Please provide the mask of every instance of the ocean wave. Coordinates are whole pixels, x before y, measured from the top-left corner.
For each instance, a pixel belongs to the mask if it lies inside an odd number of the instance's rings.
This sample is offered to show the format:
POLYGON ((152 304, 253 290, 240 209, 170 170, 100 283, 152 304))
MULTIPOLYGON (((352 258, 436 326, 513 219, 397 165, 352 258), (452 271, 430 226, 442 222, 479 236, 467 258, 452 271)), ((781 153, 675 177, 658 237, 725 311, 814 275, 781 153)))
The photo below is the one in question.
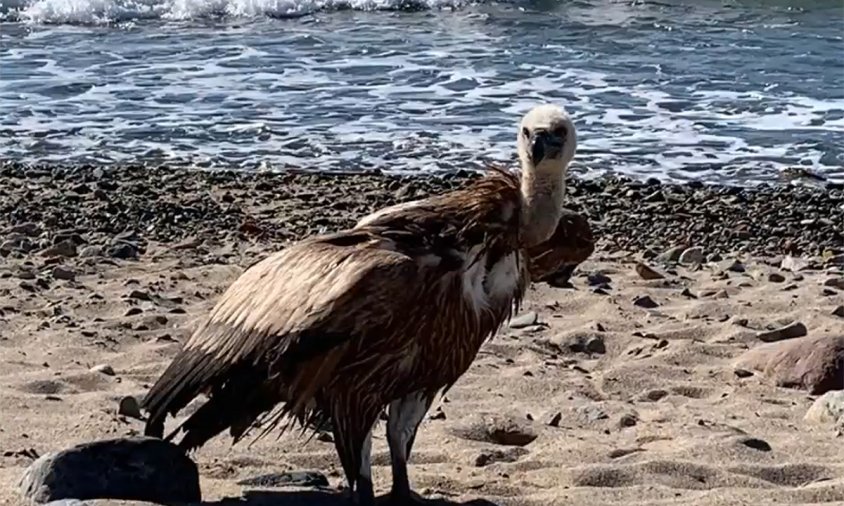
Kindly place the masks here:
POLYGON ((457 8, 476 2, 469 0, 0 0, 0 21, 23 22, 35 24, 73 24, 86 25, 107 24, 154 19, 179 21, 214 18, 251 18, 264 17, 287 18, 299 17, 325 10, 351 10, 370 11, 383 10, 410 11, 457 8))

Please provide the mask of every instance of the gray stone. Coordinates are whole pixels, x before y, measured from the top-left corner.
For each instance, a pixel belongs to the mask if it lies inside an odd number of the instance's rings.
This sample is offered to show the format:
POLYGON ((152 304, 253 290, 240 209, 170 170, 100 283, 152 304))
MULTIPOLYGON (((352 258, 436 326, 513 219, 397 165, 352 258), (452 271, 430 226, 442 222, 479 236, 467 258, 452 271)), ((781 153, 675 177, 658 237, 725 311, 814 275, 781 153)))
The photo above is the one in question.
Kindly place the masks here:
POLYGON ((102 247, 95 245, 90 245, 83 248, 79 251, 79 257, 92 257, 103 256, 103 251, 102 247))
POLYGON ((74 271, 66 267, 58 265, 53 268, 52 273, 53 278, 59 280, 66 280, 70 281, 75 280, 76 274, 74 271))
POLYGON ((809 422, 821 424, 832 424, 837 426, 844 424, 844 391, 840 390, 836 390, 827 392, 817 399, 805 414, 804 419, 809 422))
POLYGON ((62 451, 49 453, 35 460, 24 473, 19 484, 25 498, 40 503, 65 499, 117 499, 165 503, 172 502, 199 502, 201 498, 198 469, 195 464, 175 445, 156 438, 135 437, 126 439, 105 440, 81 444, 62 451))
POLYGON ((679 263, 687 265, 700 264, 705 261, 705 254, 702 248, 698 247, 692 247, 683 251, 679 258, 679 263))
POLYGON ((793 272, 797 272, 808 267, 809 263, 808 261, 798 257, 786 256, 781 262, 780 267, 784 270, 788 270, 793 272))
POLYGON ((77 256, 77 247, 75 242, 69 239, 66 239, 46 248, 40 252, 41 256, 52 257, 60 256, 65 257, 77 256))
POLYGON ((794 322, 790 324, 773 330, 765 331, 758 333, 756 337, 761 341, 766 342, 773 342, 807 336, 807 327, 801 322, 794 322))
POLYGON ((686 249, 686 246, 678 246, 670 249, 662 253, 656 257, 657 261, 666 263, 677 262, 680 258, 682 254, 686 249))
POLYGON ((250 478, 243 479, 237 482, 238 485, 268 488, 294 487, 325 487, 329 486, 329 482, 326 476, 320 472, 312 471, 288 471, 290 472, 270 473, 250 478))
POLYGON ((110 376, 114 376, 115 372, 112 366, 108 364, 99 364, 92 367, 90 371, 104 374, 110 376))
POLYGON ((823 286, 832 287, 840 290, 844 290, 844 278, 840 277, 835 277, 824 280, 823 286))
POLYGON ((532 312, 527 312, 512 318, 509 324, 509 327, 515 329, 524 328, 538 323, 538 317, 537 313, 530 311, 532 312))

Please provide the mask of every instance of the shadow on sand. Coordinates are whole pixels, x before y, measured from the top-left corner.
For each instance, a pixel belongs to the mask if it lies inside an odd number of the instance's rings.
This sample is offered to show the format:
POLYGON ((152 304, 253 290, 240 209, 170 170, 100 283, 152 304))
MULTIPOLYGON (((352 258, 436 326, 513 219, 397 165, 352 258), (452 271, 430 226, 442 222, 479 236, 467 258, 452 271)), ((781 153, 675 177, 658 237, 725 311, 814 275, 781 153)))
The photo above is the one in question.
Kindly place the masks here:
MULTIPOLYGON (((220 501, 200 503, 204 506, 348 506, 352 504, 345 494, 335 491, 246 491, 242 497, 224 499, 220 501)), ((466 502, 457 502, 444 499, 429 499, 421 503, 427 506, 498 506, 497 504, 486 500, 479 499, 466 502)), ((378 506, 393 506, 390 502, 388 496, 382 496, 377 501, 378 506)))

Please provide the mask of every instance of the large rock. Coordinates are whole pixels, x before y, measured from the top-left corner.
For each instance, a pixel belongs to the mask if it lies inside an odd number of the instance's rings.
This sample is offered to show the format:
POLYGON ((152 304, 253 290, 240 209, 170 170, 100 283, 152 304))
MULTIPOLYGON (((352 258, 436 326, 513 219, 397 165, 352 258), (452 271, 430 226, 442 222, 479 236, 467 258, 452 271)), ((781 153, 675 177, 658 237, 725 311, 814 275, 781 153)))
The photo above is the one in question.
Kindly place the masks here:
POLYGON ((173 444, 154 438, 137 437, 125 439, 106 440, 81 444, 62 451, 45 454, 30 465, 21 478, 20 487, 25 497, 38 503, 43 503, 64 499, 119 499, 162 503, 175 502, 197 502, 201 500, 198 471, 195 463, 173 444))
POLYGON ((804 389, 815 395, 823 394, 828 391, 844 389, 844 337, 816 336, 763 344, 749 350, 737 360, 735 367, 759 371, 772 380, 777 386, 804 389))
POLYGON ((805 414, 804 419, 810 422, 822 424, 833 424, 835 425, 844 424, 844 391, 839 390, 837 391, 829 391, 817 399, 805 414))

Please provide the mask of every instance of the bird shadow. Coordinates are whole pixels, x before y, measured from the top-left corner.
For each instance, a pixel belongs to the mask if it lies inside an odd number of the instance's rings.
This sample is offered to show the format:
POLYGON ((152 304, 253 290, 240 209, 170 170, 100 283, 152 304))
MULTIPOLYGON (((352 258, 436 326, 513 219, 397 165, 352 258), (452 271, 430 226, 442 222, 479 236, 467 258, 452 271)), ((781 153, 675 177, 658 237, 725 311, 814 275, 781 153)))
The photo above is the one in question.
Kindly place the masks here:
MULTIPOLYGON (((350 506, 351 502, 344 494, 333 491, 247 491, 240 497, 225 498, 219 501, 201 503, 202 506, 350 506)), ((470 500, 466 502, 457 502, 445 499, 426 499, 421 503, 425 506, 500 506, 495 503, 481 499, 470 500)), ((393 506, 386 495, 376 499, 377 506, 393 506)))

